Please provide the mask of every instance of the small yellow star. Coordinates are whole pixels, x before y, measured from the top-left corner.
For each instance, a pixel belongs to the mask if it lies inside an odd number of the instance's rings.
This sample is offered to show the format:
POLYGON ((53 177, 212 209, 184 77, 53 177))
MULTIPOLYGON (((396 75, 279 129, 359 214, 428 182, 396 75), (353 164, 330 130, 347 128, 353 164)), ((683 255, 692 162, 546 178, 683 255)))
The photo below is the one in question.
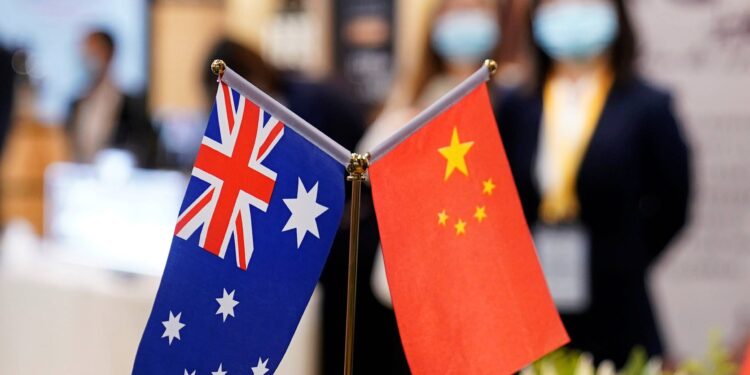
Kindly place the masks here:
POLYGON ((494 182, 493 184, 491 177, 487 180, 482 182, 483 186, 483 194, 492 195, 492 191, 494 190, 495 186, 494 182))
POLYGON ((449 217, 447 214, 445 209, 444 209, 436 215, 438 215, 438 224, 444 226, 445 226, 449 217))
POLYGON ((468 169, 465 160, 465 156, 472 147, 474 142, 467 142, 461 143, 458 135, 457 128, 454 126, 450 144, 449 146, 439 148, 438 151, 447 161, 444 180, 447 180, 451 175, 455 169, 457 169, 466 176, 468 176, 468 169))
POLYGON ((456 234, 458 235, 465 234, 466 232, 466 227, 467 223, 460 219, 458 219, 458 221, 454 226, 456 230, 456 234))
POLYGON ((481 223, 487 216, 485 211, 486 207, 484 206, 477 206, 475 210, 475 212, 474 216, 477 220, 477 221, 481 223))

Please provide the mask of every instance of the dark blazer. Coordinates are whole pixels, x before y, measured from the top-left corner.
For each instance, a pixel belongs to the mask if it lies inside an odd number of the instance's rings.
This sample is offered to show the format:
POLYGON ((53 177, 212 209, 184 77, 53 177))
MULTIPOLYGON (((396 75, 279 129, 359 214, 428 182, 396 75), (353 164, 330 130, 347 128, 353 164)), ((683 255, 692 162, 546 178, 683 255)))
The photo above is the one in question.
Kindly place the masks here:
POLYGON ((0 156, 2 156, 2 152, 4 148, 5 140, 10 130, 11 122, 11 113, 13 106, 13 101, 15 74, 12 67, 12 56, 10 52, 0 48, 0 156))
MULTIPOLYGON (((108 142, 109 147, 125 149, 133 153, 140 167, 152 168, 157 166, 158 135, 151 122, 148 112, 146 98, 141 96, 124 95, 114 129, 108 142)), ((77 131, 75 120, 80 109, 82 99, 78 99, 73 102, 65 128, 69 136, 74 140, 73 135, 77 131)), ((75 142, 71 143, 75 147, 75 142)), ((75 156, 75 149, 73 151, 75 156)))
POLYGON ((289 73, 282 81, 279 89, 284 104, 292 111, 320 130, 338 143, 350 150, 355 147, 364 130, 364 119, 360 107, 351 98, 346 96, 344 89, 329 81, 319 82, 309 80, 289 73))
MULTIPOLYGON (((634 346, 642 346, 652 355, 661 354, 662 348, 645 281, 647 269, 684 225, 687 217, 690 185, 690 156, 680 126, 673 113, 670 96, 637 79, 617 84, 611 90, 583 161, 576 181, 581 210, 580 219, 589 232, 591 243, 591 306, 585 313, 562 316, 571 338, 571 346, 591 352, 597 360, 610 359, 621 365, 634 346)), ((541 124, 542 102, 540 93, 525 93, 520 90, 507 93, 496 107, 499 128, 528 223, 532 225, 536 222, 540 198, 534 171, 541 124)))

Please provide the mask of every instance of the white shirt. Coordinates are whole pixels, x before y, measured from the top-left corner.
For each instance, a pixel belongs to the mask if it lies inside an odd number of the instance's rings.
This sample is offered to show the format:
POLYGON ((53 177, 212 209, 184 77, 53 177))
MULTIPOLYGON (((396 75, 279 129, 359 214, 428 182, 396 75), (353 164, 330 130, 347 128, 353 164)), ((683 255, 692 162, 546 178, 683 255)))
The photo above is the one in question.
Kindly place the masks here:
MULTIPOLYGON (((570 144, 577 144, 584 141, 584 132, 587 113, 586 104, 596 92, 597 84, 594 74, 587 74, 575 80, 559 77, 555 78, 557 83, 551 87, 553 99, 558 105, 556 124, 560 128, 555 132, 562 138, 558 141, 570 144)), ((538 154, 535 167, 535 176, 538 187, 542 195, 551 190, 563 182, 562 172, 553 161, 555 157, 547 147, 544 130, 547 124, 542 119, 542 123, 538 147, 538 154)))
POLYGON ((91 163, 98 152, 102 149, 107 147, 118 124, 117 123, 123 100, 123 96, 113 82, 105 77, 92 91, 90 95, 81 101, 75 120, 73 139, 76 148, 74 152, 77 156, 78 162, 91 163))

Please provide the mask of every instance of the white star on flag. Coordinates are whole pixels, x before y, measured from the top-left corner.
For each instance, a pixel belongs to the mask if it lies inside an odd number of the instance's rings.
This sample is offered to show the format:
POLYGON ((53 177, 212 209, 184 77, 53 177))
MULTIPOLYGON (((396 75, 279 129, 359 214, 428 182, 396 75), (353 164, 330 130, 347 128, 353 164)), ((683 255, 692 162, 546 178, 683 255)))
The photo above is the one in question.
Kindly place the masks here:
POLYGON ((298 178, 298 189, 296 198, 290 198, 282 199, 292 214, 282 230, 287 231, 292 229, 296 229, 297 241, 297 247, 299 248, 305 236, 308 232, 320 239, 317 225, 316 218, 329 209, 317 203, 318 185, 317 181, 310 191, 306 191, 301 179, 298 178))
POLYGON ((187 369, 184 370, 184 375, 196 375, 196 371, 198 370, 193 370, 192 372, 188 373, 187 369))
POLYGON ((268 358, 264 361, 263 362, 259 356, 258 363, 256 366, 251 368, 253 372, 253 375, 262 375, 266 374, 269 370, 266 366, 268 362, 269 358, 268 358))
POLYGON ((226 321, 227 316, 231 316, 234 317, 234 307, 240 303, 234 299, 235 290, 228 294, 225 288, 223 291, 223 296, 215 299, 220 304, 219 308, 216 312, 216 315, 221 314, 223 315, 223 321, 226 321))
POLYGON ((169 313, 169 319, 166 321, 161 321, 165 328, 162 338, 168 337, 169 342, 170 346, 174 338, 180 339, 180 330, 186 325, 180 322, 181 312, 174 316, 171 310, 169 313))
POLYGON ((211 373, 213 375, 227 375, 227 372, 222 370, 223 364, 220 364, 218 370, 211 373))

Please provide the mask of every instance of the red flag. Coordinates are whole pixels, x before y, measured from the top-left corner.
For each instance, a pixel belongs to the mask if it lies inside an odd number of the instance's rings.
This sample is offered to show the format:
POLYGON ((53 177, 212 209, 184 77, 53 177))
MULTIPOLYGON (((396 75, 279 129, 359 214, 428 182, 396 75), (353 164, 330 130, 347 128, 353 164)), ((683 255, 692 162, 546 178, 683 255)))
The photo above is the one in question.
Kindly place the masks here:
POLYGON ((740 375, 750 375, 750 341, 748 341, 747 347, 744 354, 743 364, 741 368, 740 375))
POLYGON ((495 374, 512 373, 567 342, 568 338, 547 288, 524 217, 498 132, 485 85, 481 84, 461 100, 443 112, 371 165, 369 171, 380 230, 387 276, 403 344, 411 370, 416 374, 495 374))

